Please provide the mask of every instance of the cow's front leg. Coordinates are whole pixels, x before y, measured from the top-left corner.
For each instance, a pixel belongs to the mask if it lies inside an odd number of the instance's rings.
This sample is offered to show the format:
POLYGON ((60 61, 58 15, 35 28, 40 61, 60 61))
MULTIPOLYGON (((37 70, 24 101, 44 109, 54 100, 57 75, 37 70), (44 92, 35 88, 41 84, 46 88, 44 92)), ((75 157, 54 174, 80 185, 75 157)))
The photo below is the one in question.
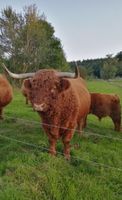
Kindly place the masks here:
POLYGON ((64 146, 64 155, 67 160, 71 159, 70 158, 70 141, 73 136, 73 131, 68 132, 70 131, 66 132, 65 133, 62 138, 62 139, 64 146))
POLYGON ((49 148, 49 153, 52 155, 56 155, 56 145, 57 139, 54 137, 50 135, 48 135, 49 143, 50 147, 49 148))
POLYGON ((58 137, 59 134, 58 133, 58 128, 56 127, 57 128, 52 128, 50 124, 46 124, 44 121, 43 126, 43 127, 48 137, 49 145, 49 153, 52 155, 56 155, 56 143, 58 139, 59 135, 58 137))

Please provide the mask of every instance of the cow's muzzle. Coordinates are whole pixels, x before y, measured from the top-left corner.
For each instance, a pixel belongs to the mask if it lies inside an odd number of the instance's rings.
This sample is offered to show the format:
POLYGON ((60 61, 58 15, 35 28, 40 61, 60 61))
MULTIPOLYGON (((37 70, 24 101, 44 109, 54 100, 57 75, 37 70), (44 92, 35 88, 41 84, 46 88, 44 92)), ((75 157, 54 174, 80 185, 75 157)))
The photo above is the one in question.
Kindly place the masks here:
POLYGON ((34 103, 33 106, 35 111, 39 111, 42 112, 46 111, 47 107, 47 105, 45 103, 39 104, 34 103))

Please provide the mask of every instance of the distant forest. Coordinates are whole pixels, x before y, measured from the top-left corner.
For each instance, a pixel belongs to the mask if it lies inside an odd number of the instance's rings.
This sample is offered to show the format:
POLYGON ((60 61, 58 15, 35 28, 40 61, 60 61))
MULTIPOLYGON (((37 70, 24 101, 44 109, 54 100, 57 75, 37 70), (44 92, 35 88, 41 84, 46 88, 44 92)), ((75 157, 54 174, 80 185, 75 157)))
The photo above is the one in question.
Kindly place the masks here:
POLYGON ((89 77, 93 78, 110 79, 117 77, 122 77, 122 51, 121 51, 118 53, 113 57, 113 55, 111 54, 106 55, 106 57, 104 58, 93 59, 89 59, 81 61, 80 60, 76 61, 69 62, 70 67, 73 71, 76 65, 79 67, 81 76, 84 78, 88 78, 89 77))

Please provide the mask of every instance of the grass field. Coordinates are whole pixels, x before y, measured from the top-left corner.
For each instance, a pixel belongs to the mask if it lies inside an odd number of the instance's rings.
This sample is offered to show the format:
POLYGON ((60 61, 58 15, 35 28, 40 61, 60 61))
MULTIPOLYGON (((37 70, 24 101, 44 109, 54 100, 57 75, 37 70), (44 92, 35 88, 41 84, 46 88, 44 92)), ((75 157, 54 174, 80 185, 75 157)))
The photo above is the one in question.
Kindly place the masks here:
MULTIPOLYGON (((13 102, 5 108, 5 120, 0 122, 0 200, 122 200, 122 132, 116 132, 112 129, 114 128, 111 118, 104 118, 100 123, 95 116, 89 114, 88 121, 88 125, 81 138, 76 132, 71 142, 71 155, 72 157, 70 161, 66 161, 62 155, 62 143, 59 141, 57 145, 57 149, 58 153, 56 157, 52 157, 47 153, 48 149, 48 141, 46 136, 40 125, 40 119, 36 112, 34 112, 30 106, 25 105, 25 100, 19 90, 15 89, 13 102)), ((91 92, 114 93, 119 94, 121 101, 122 106, 122 86, 122 81, 112 81, 112 83, 103 81, 88 81, 88 87, 91 92)))

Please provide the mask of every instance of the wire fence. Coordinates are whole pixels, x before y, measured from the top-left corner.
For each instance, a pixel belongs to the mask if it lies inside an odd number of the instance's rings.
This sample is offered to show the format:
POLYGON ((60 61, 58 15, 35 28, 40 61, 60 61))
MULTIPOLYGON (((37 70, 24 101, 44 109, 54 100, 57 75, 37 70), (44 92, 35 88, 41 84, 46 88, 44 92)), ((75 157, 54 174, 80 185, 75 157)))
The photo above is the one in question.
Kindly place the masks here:
MULTIPOLYGON (((45 144, 43 144, 39 145, 23 141, 10 137, 0 134, 0 137, 3 139, 19 143, 38 149, 42 151, 46 151, 49 152, 49 148, 44 147, 45 144)), ((108 165, 94 161, 90 160, 82 159, 81 157, 71 156, 71 159, 79 161, 84 161, 82 162, 88 163, 94 166, 104 167, 105 168, 118 171, 122 172, 122 168, 118 168, 108 165)), ((39 122, 30 120, 26 120, 21 118, 16 118, 6 117, 9 119, 19 120, 24 122, 25 124, 25 121, 27 125, 29 123, 33 124, 32 123, 40 125, 44 125, 44 123, 39 122)), ((89 135, 93 135, 99 137, 101 137, 109 139, 117 140, 122 141, 122 139, 121 138, 113 137, 106 136, 90 132, 86 132, 85 130, 85 134, 87 133, 89 135)), ((57 128, 66 129, 68 128, 56 126, 50 124, 46 124, 45 125, 57 128)), ((62 153, 57 151, 58 154, 63 156, 63 154, 62 153)), ((76 131, 76 128, 75 130, 73 129, 69 129, 72 130, 76 131)), ((2 133, 1 130, 0 132, 2 133)))
MULTIPOLYGON (((71 158, 78 161, 78 160, 81 161, 92 164, 92 165, 106 168, 113 170, 116 170, 122 172, 122 168, 120 168, 112 167, 112 166, 97 162, 89 160, 83 159, 81 157, 71 156, 71 158)), ((49 148, 48 148, 34 144, 19 140, 17 140, 17 139, 6 136, 4 136, 0 134, 0 137, 6 140, 6 139, 9 140, 19 143, 21 143, 21 144, 36 148, 36 149, 40 149, 41 151, 45 151, 49 152, 49 148)), ((57 151, 58 154, 64 156, 61 152, 57 151)))
POLYGON ((62 127, 55 125, 47 123, 42 123, 40 120, 40 122, 33 120, 29 120, 21 118, 18 118, 17 116, 17 118, 6 116, 7 119, 11 119, 16 121, 16 120, 24 122, 24 124, 26 123, 27 125, 27 123, 31 124, 34 123, 32 124, 42 125, 40 126, 44 125, 54 128, 56 128, 66 130, 70 130, 75 132, 75 131, 79 132, 80 135, 85 134, 83 135, 92 136, 92 135, 95 136, 102 138, 106 138, 109 139, 122 141, 122 138, 110 136, 103 135, 89 131, 78 130, 76 127, 76 129, 72 129, 64 127, 62 127))

